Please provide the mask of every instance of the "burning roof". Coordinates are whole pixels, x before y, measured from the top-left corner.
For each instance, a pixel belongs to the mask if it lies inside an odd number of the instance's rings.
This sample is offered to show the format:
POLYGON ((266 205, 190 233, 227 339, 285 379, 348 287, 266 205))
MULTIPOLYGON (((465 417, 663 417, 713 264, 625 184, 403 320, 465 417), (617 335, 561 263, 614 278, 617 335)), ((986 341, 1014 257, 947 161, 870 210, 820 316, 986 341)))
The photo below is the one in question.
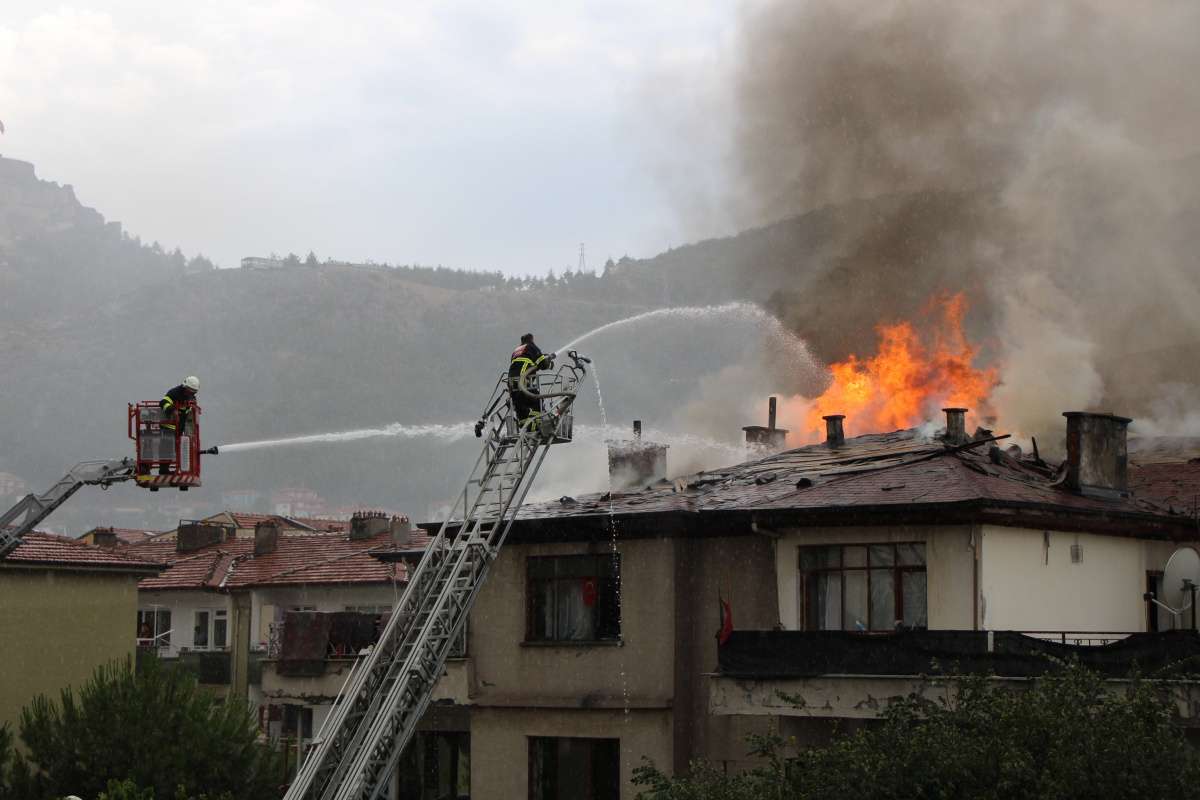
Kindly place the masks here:
POLYGON ((1196 522, 1178 506, 1168 508, 1154 493, 1123 492, 1101 497, 1066 487, 1064 468, 1025 454, 981 430, 961 444, 916 427, 891 432, 847 438, 839 445, 816 444, 633 491, 589 495, 524 506, 510 534, 516 538, 541 539, 609 528, 609 517, 621 520, 621 530, 632 535, 643 521, 647 532, 669 532, 666 516, 678 517, 680 524, 708 523, 730 533, 758 524, 781 525, 929 522, 989 522, 1005 525, 1032 525, 1163 538, 1193 534, 1196 522))

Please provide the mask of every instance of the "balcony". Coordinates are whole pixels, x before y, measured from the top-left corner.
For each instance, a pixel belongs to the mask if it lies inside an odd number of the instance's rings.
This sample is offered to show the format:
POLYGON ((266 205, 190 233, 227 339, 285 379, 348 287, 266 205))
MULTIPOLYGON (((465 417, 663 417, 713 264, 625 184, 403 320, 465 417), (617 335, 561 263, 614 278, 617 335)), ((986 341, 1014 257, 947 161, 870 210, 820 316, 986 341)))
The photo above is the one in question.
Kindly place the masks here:
MULTIPOLYGON (((284 621, 270 624, 262 672, 262 688, 265 695, 273 698, 302 697, 332 700, 339 692, 356 660, 376 643, 386 621, 386 616, 348 612, 288 612, 284 621)), ((452 650, 443 675, 436 685, 432 700, 466 705, 473 694, 474 678, 471 662, 465 657, 466 635, 465 630, 452 650)))
MULTIPOLYGON (((735 631, 718 653, 718 672, 710 677, 709 711, 715 715, 765 715, 868 719, 877 717, 892 700, 912 694, 944 695, 946 682, 938 679, 953 675, 984 674, 1001 681, 1017 683, 1055 671, 1063 661, 1074 659, 1117 682, 1127 676, 1135 664, 1145 675, 1200 655, 1200 634, 1188 631, 1153 633, 1037 631, 912 631, 883 634, 868 634, 838 631, 735 631)), ((1174 681, 1182 719, 1200 725, 1200 683, 1188 680, 1174 681)))
POLYGON ((158 657, 155 648, 139 648, 135 651, 138 666, 147 658, 157 657, 164 667, 171 669, 180 669, 193 675, 200 684, 214 686, 230 686, 232 670, 230 651, 182 651, 175 657, 158 657))

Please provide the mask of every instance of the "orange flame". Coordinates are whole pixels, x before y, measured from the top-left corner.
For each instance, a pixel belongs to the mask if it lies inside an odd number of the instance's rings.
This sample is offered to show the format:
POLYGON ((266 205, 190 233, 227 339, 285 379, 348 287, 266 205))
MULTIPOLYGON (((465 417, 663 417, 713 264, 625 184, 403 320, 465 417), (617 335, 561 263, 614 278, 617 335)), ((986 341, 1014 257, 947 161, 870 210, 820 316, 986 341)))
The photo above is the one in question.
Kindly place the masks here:
POLYGON ((851 354, 845 361, 830 365, 833 381, 827 390, 809 404, 805 417, 803 437, 810 442, 824 437, 823 415, 846 414, 847 435, 914 427, 933 417, 941 407, 965 407, 975 414, 991 414, 990 396, 998 381, 996 368, 977 369, 972 365, 979 349, 969 342, 961 327, 968 306, 963 294, 937 296, 923 312, 925 336, 921 336, 911 322, 878 325, 878 354, 865 360, 851 354))

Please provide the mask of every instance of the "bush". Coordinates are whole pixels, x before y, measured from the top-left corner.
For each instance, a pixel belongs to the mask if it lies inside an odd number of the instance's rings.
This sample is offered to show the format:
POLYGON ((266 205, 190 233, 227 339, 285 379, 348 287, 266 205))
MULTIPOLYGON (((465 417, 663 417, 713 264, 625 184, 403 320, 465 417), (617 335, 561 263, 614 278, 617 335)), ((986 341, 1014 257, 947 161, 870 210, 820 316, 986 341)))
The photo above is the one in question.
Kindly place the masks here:
POLYGON ((889 705, 881 724, 838 739, 829 745, 784 756, 787 743, 776 737, 754 739, 755 751, 766 759, 764 766, 736 776, 726 776, 704 764, 696 764, 689 775, 671 778, 648 764, 637 771, 634 782, 647 788, 638 796, 650 800, 741 800, 753 797, 805 800, 844 800, 848 798, 942 798, 1066 800, 1076 798, 1132 798, 1190 796, 1200 781, 1200 757, 1174 723, 1173 702, 1161 684, 1134 676, 1125 685, 1116 688, 1099 675, 1073 663, 1058 673, 1034 679, 1026 690, 1015 690, 981 675, 949 680, 943 699, 935 703, 916 694, 889 705))
POLYGON ((107 794, 111 800, 133 800, 227 796, 228 800, 266 800, 279 797, 277 756, 257 741, 257 726, 249 707, 243 703, 220 701, 198 687, 194 679, 182 671, 168 669, 152 658, 136 669, 131 660, 100 667, 78 693, 64 688, 58 704, 40 695, 23 711, 20 734, 28 750, 29 774, 14 778, 14 786, 23 798, 48 798, 74 794, 88 799, 107 794), (120 776, 123 782, 109 783, 111 776, 120 776))

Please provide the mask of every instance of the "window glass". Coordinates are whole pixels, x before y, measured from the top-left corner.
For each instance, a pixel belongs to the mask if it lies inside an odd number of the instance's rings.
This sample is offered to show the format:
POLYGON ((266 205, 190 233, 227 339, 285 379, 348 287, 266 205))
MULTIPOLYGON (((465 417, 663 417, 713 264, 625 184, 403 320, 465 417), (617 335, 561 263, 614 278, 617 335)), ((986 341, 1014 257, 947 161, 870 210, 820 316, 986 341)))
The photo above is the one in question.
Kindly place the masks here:
POLYGON ((872 545, 869 549, 870 564, 872 567, 891 566, 895 564, 895 555, 894 546, 890 545, 872 545))
POLYGON ((867 548, 862 546, 848 546, 843 549, 843 567, 863 567, 867 566, 867 548))
POLYGON ((529 741, 529 797, 533 800, 576 800, 583 797, 592 800, 618 800, 620 793, 620 748, 618 739, 599 739, 531 737, 529 741))
POLYGON ((868 630, 869 621, 868 612, 868 582, 866 570, 848 570, 843 573, 844 587, 844 615, 842 627, 847 630, 868 630))
POLYGON ((899 564, 907 566, 924 566, 926 563, 925 550, 925 543, 909 543, 896 545, 898 560, 899 564))
POLYGON ((925 571, 902 571, 903 621, 905 625, 923 628, 927 626, 927 577, 925 571))
POLYGON ((909 626, 920 627, 927 625, 927 600, 924 543, 909 543, 800 548, 800 623, 807 630, 892 631, 899 619, 909 626))
POLYGON ((219 648, 223 648, 227 646, 227 611, 219 610, 214 613, 212 642, 214 647, 219 648))
POLYGON ((527 564, 528 586, 527 604, 528 634, 531 641, 590 641, 620 638, 619 558, 609 554, 529 558, 527 564))
POLYGON ((819 547, 805 547, 800 549, 800 559, 801 569, 806 570, 828 568, 836 568, 841 566, 841 546, 821 546, 819 547))
POLYGON ((890 569, 871 569, 870 574, 870 629, 875 630, 893 629, 896 617, 895 610, 895 596, 894 571, 890 569))
POLYGON ((815 630, 836 630, 842 628, 842 576, 840 572, 814 573, 807 582, 808 590, 807 605, 809 617, 806 627, 815 630))
POLYGON ((198 649, 207 648, 209 641, 209 611, 195 611, 194 624, 193 646, 198 649))

